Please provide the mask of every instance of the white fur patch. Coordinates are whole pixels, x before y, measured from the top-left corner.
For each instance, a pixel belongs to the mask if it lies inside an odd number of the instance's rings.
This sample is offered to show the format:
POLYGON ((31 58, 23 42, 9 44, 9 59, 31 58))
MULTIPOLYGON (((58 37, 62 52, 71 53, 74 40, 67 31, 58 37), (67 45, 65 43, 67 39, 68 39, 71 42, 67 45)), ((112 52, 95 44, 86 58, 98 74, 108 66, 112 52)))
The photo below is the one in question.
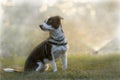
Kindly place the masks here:
POLYGON ((45 59, 44 58, 44 63, 49 63, 50 61, 51 60, 45 59))
POLYGON ((62 56, 64 53, 65 55, 65 53, 67 49, 67 45, 65 46, 61 46, 53 45, 52 48, 52 52, 55 58, 55 59, 62 56))
POLYGON ((41 62, 37 62, 38 66, 36 69, 36 71, 39 71, 42 67, 43 66, 41 62))
POLYGON ((43 27, 42 28, 46 30, 53 30, 54 28, 52 26, 45 23, 43 23, 43 27))

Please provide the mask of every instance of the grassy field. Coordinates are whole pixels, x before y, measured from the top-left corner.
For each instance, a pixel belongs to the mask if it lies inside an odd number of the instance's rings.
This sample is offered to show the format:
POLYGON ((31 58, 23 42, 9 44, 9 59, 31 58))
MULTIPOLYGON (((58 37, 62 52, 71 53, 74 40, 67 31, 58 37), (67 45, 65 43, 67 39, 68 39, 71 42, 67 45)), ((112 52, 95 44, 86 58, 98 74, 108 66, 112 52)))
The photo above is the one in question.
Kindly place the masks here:
MULTIPOLYGON (((62 71, 61 62, 59 61, 57 62, 58 70, 58 71, 54 73, 52 71, 51 73, 51 68, 46 72, 41 73, 39 72, 32 72, 27 74, 14 72, 12 73, 6 73, 1 70, 0 72, 1 74, 1 78, 0 80, 120 80, 120 55, 116 54, 110 54, 112 55, 107 56, 109 55, 76 55, 78 56, 74 55, 69 55, 68 58, 68 69, 66 71, 62 71)), ((4 62, 9 63, 10 66, 10 63, 6 61, 2 60, 3 65, 6 66, 4 62)), ((19 64, 17 65, 21 65, 18 67, 22 67, 23 63, 22 62, 19 64)))

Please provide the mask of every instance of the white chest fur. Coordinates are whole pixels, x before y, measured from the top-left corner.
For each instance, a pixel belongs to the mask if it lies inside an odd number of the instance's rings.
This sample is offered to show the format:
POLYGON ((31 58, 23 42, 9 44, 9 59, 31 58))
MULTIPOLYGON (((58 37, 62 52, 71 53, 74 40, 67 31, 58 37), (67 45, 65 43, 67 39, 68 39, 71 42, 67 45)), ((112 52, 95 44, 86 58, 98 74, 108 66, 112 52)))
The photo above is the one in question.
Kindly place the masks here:
POLYGON ((67 50, 67 45, 63 46, 52 45, 52 53, 55 58, 55 59, 63 55, 63 53, 64 55, 67 50))

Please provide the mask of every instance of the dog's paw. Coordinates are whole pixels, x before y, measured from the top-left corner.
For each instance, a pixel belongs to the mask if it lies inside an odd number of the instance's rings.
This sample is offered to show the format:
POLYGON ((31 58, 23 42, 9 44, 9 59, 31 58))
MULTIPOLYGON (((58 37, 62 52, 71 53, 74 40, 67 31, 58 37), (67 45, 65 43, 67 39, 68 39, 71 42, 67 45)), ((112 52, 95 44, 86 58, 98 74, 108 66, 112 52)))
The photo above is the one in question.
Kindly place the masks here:
POLYGON ((67 65, 64 65, 62 68, 63 72, 64 71, 67 69, 67 65))

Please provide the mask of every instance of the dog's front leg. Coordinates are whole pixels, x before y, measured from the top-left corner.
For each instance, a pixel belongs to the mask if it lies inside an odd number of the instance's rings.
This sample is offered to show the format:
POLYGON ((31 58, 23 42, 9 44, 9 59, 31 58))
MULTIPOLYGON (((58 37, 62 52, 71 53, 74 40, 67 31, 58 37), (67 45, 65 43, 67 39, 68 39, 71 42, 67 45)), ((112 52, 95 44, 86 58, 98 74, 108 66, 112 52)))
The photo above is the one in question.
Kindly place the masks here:
POLYGON ((68 69, 67 68, 67 54, 63 54, 61 58, 62 59, 63 69, 64 70, 68 69))
POLYGON ((57 68, 54 55, 52 53, 52 58, 53 60, 51 62, 53 72, 56 72, 57 70, 57 68))
POLYGON ((52 62, 51 63, 53 72, 56 72, 57 71, 57 67, 55 61, 56 60, 52 60, 52 62))

